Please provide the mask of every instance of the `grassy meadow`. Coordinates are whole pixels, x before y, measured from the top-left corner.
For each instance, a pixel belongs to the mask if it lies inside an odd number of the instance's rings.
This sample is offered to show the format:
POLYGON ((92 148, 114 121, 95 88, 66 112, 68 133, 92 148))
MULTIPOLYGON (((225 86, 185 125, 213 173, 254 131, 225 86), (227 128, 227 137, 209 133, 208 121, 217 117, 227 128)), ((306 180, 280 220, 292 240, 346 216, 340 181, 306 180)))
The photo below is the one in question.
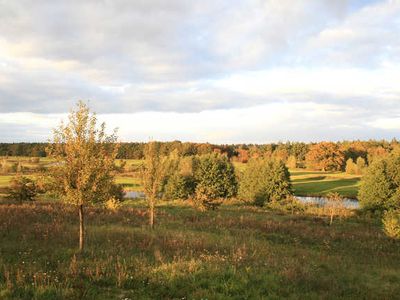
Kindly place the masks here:
MULTIPOLYGON (((127 200, 115 211, 99 206, 88 207, 86 215, 87 246, 84 254, 78 254, 78 213, 75 207, 67 206, 56 200, 41 198, 37 202, 20 204, 7 200, 1 200, 0 208, 0 299, 283 299, 394 299, 400 292, 400 257, 399 244, 384 236, 381 221, 348 210, 330 226, 327 209, 310 206, 301 214, 293 214, 271 209, 247 206, 231 199, 215 211, 199 212, 187 201, 163 201, 158 204, 155 230, 149 229, 146 204, 142 199, 127 200)), ((321 172, 302 170, 291 170, 291 178, 295 194, 321 196, 333 191, 348 197, 356 197, 360 177, 338 172, 321 172)), ((141 160, 128 160, 124 163, 118 159, 117 165, 124 167, 115 178, 128 191, 138 191, 142 189, 138 174, 141 160)), ((17 161, 22 165, 27 176, 35 177, 37 165, 45 168, 53 162, 43 158, 36 165, 28 158, 8 158, 10 162, 17 161)), ((1 175, 0 188, 4 189, 10 182, 12 175, 1 175)), ((247 165, 235 163, 238 173, 247 165)))
POLYGON ((335 222, 329 227, 327 217, 314 215, 291 215, 232 203, 224 205, 218 210, 201 213, 183 202, 161 202, 157 210, 156 229, 152 231, 148 228, 145 205, 141 200, 128 201, 116 212, 97 207, 89 208, 87 215, 87 248, 84 254, 76 256, 78 231, 77 210, 57 202, 41 202, 18 205, 7 203, 0 204, 0 232, 1 236, 0 253, 0 299, 280 299, 394 299, 400 294, 400 257, 399 244, 388 239, 381 230, 381 225, 373 219, 366 219, 355 215, 335 222))

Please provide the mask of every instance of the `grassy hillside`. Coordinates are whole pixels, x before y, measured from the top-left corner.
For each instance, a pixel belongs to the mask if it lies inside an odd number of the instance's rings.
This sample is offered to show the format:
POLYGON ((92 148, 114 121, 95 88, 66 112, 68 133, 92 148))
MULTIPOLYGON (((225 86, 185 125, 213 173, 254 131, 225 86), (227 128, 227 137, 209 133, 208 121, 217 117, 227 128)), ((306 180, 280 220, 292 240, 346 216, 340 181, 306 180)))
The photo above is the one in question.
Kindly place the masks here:
POLYGON ((70 207, 65 207, 58 203, 42 203, 17 205, 0 203, 0 230, 1 234, 0 253, 0 299, 241 299, 275 299, 279 298, 300 299, 394 299, 400 294, 400 256, 399 245, 388 240, 382 232, 380 224, 355 217, 328 226, 328 220, 322 217, 287 215, 234 205, 225 205, 218 211, 201 213, 184 204, 163 203, 157 213, 157 226, 154 231, 148 230, 145 209, 142 202, 131 202, 115 213, 99 208, 89 208, 87 221, 88 245, 85 255, 75 256, 78 239, 77 211, 70 207))

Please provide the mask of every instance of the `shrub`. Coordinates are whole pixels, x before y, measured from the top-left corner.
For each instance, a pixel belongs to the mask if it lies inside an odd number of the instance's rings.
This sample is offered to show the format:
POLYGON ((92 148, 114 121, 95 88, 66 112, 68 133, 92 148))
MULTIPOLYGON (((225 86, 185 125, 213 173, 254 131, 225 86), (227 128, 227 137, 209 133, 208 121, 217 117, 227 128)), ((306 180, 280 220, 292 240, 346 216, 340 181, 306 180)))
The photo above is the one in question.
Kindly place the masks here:
POLYGON ((10 187, 7 190, 7 198, 12 200, 23 201, 33 201, 37 195, 38 190, 36 185, 34 181, 31 179, 27 177, 23 176, 15 176, 11 181, 10 187))
POLYGON ((356 175, 354 174, 360 175, 364 173, 366 166, 365 158, 364 160, 362 157, 358 157, 355 164, 352 158, 349 158, 346 162, 346 167, 345 169, 347 174, 349 174, 356 175))
POLYGON ((123 201, 125 194, 125 192, 122 185, 120 184, 113 183, 110 187, 109 194, 110 198, 112 198, 119 202, 123 201))
POLYGON ((237 183, 233 166, 226 156, 215 154, 212 154, 201 156, 197 159, 195 168, 195 175, 194 177, 196 182, 195 195, 195 200, 206 209, 215 209, 226 198, 234 197, 237 192, 237 183))
POLYGON ((196 185, 195 181, 193 176, 187 175, 182 175, 177 172, 175 172, 168 178, 164 187, 164 193, 163 195, 165 199, 180 199, 184 200, 192 197, 195 191, 196 185))
POLYGON ((382 212, 386 210, 396 209, 400 208, 400 156, 396 155, 391 155, 379 160, 375 160, 367 169, 366 173, 362 179, 358 197, 361 205, 365 210, 382 212))
POLYGON ((391 210, 391 211, 386 211, 382 220, 384 231, 387 236, 393 239, 400 239, 400 211, 391 210))
POLYGON ((345 170, 347 174, 357 174, 357 166, 354 162, 352 158, 350 158, 346 161, 346 165, 345 170))
POLYGON ((116 199, 113 197, 110 198, 110 199, 105 202, 105 208, 109 210, 114 212, 118 210, 121 206, 121 201, 116 199))
POLYGON ((282 161, 259 159, 252 159, 248 162, 248 166, 241 176, 239 188, 239 196, 241 200, 252 203, 259 206, 263 206, 264 204, 269 202, 280 201, 291 195, 291 190, 290 175, 288 169, 282 161))

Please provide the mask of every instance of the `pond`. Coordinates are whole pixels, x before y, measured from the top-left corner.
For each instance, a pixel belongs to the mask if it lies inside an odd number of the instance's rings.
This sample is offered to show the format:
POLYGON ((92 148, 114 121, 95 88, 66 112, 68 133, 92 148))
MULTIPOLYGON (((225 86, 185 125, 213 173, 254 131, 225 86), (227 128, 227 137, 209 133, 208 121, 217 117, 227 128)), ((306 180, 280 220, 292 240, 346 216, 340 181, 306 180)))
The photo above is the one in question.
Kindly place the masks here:
MULTIPOLYGON (((300 202, 304 203, 317 204, 321 206, 325 206, 330 200, 327 199, 329 198, 323 197, 312 197, 306 196, 308 197, 302 196, 296 196, 296 198, 300 200, 300 202)), ((345 208, 352 209, 359 209, 360 207, 358 200, 354 199, 347 198, 343 198, 343 204, 345 208)))
MULTIPOLYGON (((321 206, 325 206, 328 202, 328 198, 324 197, 297 196, 295 197, 301 201, 299 202, 313 204, 317 204, 321 206)), ((356 199, 344 198, 343 199, 343 204, 345 208, 354 209, 359 209, 359 203, 356 199)), ((144 198, 144 193, 141 191, 126 191, 125 194, 124 198, 136 199, 140 198, 144 198)))
POLYGON ((132 198, 130 199, 144 198, 144 193, 140 191, 126 191, 125 194, 124 198, 132 198))

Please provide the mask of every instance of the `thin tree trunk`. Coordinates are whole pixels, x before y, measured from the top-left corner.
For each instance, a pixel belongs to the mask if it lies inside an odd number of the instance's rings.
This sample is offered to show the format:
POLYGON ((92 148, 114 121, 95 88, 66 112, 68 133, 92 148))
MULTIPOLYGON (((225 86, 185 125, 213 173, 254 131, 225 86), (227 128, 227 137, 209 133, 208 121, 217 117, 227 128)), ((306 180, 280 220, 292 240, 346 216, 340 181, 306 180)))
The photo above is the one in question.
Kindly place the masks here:
POLYGON ((152 199, 150 205, 149 221, 150 228, 153 229, 154 227, 154 202, 152 199))
POLYGON ((80 224, 79 241, 79 250, 81 253, 84 249, 84 215, 83 204, 79 205, 79 218, 80 224))

